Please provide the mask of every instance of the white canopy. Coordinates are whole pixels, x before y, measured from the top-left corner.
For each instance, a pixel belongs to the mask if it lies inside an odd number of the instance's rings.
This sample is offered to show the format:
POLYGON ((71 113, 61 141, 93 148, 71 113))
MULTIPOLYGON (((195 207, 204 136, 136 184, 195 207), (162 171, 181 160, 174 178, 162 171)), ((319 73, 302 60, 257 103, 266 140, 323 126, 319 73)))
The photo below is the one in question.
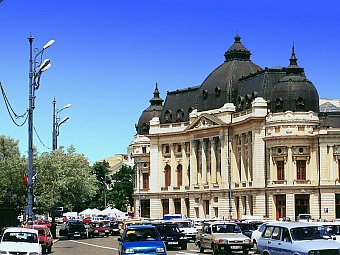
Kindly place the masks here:
POLYGON ((96 216, 101 214, 101 211, 95 208, 93 209, 87 208, 89 209, 86 209, 78 214, 81 216, 86 217, 91 217, 96 216))
POLYGON ((123 212, 115 208, 114 208, 109 207, 105 209, 99 214, 103 215, 107 215, 109 217, 124 218, 126 217, 126 213, 123 212))

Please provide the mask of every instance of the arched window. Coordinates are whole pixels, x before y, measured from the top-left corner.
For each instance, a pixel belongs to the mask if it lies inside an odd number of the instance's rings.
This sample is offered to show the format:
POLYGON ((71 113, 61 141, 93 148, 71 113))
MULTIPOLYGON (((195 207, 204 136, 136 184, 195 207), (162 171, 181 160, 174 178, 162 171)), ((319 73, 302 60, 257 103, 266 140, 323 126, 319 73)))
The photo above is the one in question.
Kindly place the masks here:
POLYGON ((179 164, 177 166, 177 187, 180 187, 182 184, 182 166, 183 165, 179 164))
POLYGON ((171 185, 171 169, 170 165, 167 164, 164 169, 165 185, 165 187, 167 187, 171 185))
POLYGON ((282 98, 276 98, 275 103, 275 110, 276 112, 280 112, 283 111, 283 102, 282 98))
POLYGON ((296 110, 299 111, 305 111, 305 103, 303 98, 302 97, 298 97, 296 100, 296 110))

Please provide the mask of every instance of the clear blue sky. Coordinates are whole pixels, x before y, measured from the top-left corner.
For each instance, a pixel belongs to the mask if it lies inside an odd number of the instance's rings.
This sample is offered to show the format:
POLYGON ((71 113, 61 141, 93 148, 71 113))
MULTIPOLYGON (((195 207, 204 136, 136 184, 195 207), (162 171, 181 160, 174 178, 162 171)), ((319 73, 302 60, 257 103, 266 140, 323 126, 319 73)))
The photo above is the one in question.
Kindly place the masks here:
MULTIPOLYGON (((243 43, 252 53, 252 61, 262 67, 288 66, 293 40, 299 65, 305 68, 306 75, 316 87, 321 97, 340 98, 340 9, 339 1, 298 1, 294 0, 278 1, 174 0, 53 0, 3 0, 0 5, 0 78, 12 106, 18 114, 24 113, 28 107, 28 72, 29 44, 27 38, 31 32, 34 37, 34 46, 40 48, 50 39, 55 39, 55 44, 45 52, 45 57, 51 59, 52 67, 42 76, 40 89, 36 91, 36 108, 34 112, 34 125, 43 143, 50 148, 52 141, 52 100, 56 97, 58 109, 71 102, 72 107, 62 112, 61 117, 70 116, 70 121, 61 126, 57 144, 66 147, 74 145, 78 153, 82 153, 92 162, 120 153, 125 153, 135 134, 135 124, 143 110, 148 107, 157 81, 161 95, 165 100, 166 92, 201 84, 208 74, 224 61, 224 53, 232 44, 237 30, 243 43)), ((0 103, 0 134, 20 140, 21 153, 27 153, 28 125, 19 128, 14 125, 8 115, 2 97, 0 103)), ((40 153, 49 150, 41 144, 35 134, 34 143, 40 153)))

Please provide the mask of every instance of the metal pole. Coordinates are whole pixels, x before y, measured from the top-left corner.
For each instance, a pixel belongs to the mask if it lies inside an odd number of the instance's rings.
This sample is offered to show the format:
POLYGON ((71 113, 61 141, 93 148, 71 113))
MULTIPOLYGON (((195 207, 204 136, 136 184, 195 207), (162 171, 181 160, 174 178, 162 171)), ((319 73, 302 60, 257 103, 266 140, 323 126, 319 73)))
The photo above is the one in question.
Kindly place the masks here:
POLYGON ((57 126, 56 116, 57 118, 56 109, 56 100, 54 97, 53 104, 53 125, 52 142, 52 150, 56 150, 57 148, 57 136, 56 131, 57 133, 56 124, 57 126))
POLYGON ((137 216, 141 217, 141 175, 140 162, 138 162, 138 186, 139 200, 138 198, 139 202, 138 213, 139 215, 137 216))
POLYGON ((104 210, 106 208, 107 200, 107 195, 106 192, 107 194, 106 180, 106 173, 104 176, 104 210))
POLYGON ((32 54, 33 50, 32 45, 34 39, 31 34, 29 38, 28 38, 30 46, 29 70, 29 98, 28 121, 28 161, 29 165, 28 178, 28 196, 27 200, 28 206, 27 204, 28 225, 33 225, 33 121, 34 99, 33 92, 34 88, 33 79, 33 65, 32 54))

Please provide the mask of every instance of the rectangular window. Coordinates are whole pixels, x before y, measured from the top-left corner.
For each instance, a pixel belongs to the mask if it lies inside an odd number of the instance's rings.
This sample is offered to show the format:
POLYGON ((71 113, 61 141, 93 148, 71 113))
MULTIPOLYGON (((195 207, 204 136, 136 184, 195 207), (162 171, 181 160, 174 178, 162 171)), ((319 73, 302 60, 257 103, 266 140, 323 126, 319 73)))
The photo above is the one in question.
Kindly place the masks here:
POLYGON ((167 145, 165 147, 165 153, 170 153, 170 147, 171 146, 167 145))
POLYGON ((143 188, 144 190, 148 190, 149 188, 149 174, 147 173, 143 173, 143 188))
POLYGON ((340 159, 338 159, 338 177, 340 181, 340 159))
POLYGON ((298 160, 296 161, 297 171, 297 180, 306 180, 306 160, 298 160))
POLYGON ((180 153, 182 149, 182 145, 181 147, 180 143, 177 147, 177 152, 180 153))
POLYGON ((146 147, 144 145, 142 148, 142 153, 145 154, 146 154, 146 147))
POLYGON ((277 169, 277 180, 285 180, 284 165, 284 161, 276 161, 277 169))

